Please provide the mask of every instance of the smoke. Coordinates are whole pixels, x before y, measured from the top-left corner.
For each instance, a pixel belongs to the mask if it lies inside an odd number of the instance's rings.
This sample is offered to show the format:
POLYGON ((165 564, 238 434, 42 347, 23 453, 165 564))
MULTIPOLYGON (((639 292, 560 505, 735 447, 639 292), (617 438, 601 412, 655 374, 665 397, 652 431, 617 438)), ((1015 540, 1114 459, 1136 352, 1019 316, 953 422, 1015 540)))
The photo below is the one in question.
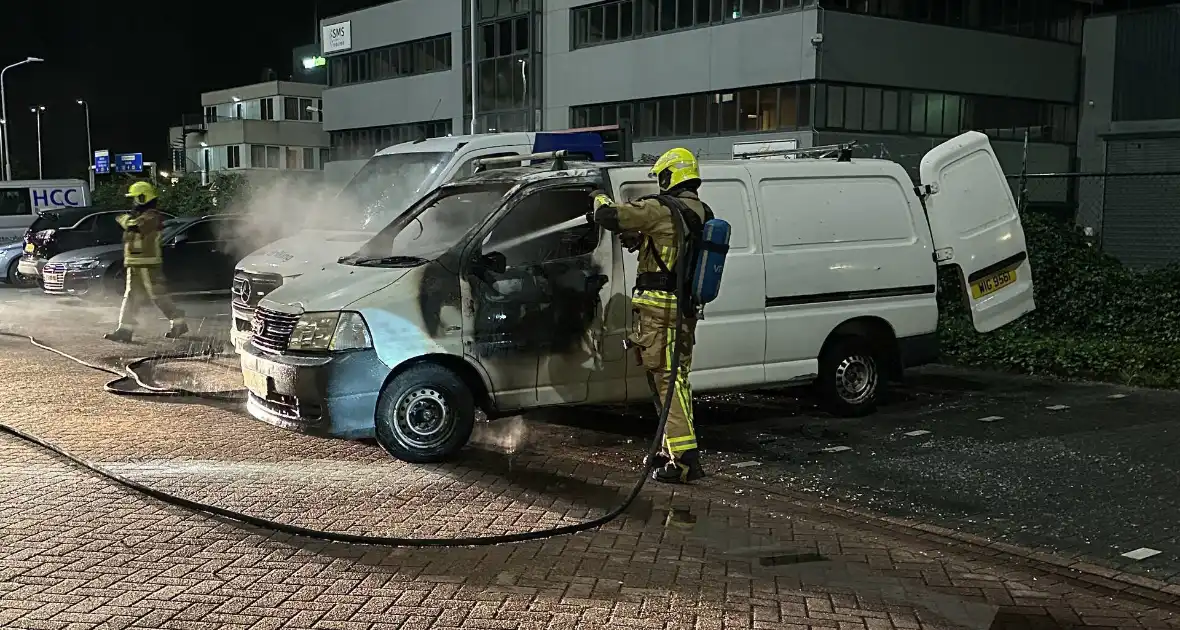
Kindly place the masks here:
POLYGON ((280 178, 260 183, 252 182, 249 193, 228 208, 226 212, 239 216, 241 221, 225 224, 228 233, 220 235, 230 246, 230 253, 240 259, 275 241, 292 235, 306 228, 353 230, 355 219, 363 209, 346 195, 339 195, 343 186, 338 182, 328 183, 310 179, 280 178))
POLYGON ((471 440, 475 444, 479 444, 497 451, 512 455, 516 454, 527 444, 528 428, 522 417, 518 416, 477 424, 471 440))

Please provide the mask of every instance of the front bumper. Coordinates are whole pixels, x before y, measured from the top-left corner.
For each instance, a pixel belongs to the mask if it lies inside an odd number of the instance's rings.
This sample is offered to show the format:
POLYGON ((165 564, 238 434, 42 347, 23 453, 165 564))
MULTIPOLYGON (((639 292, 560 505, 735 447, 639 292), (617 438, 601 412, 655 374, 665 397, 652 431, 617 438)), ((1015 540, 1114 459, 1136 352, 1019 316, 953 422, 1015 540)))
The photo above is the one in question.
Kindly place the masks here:
POLYGON ((355 439, 374 436, 377 400, 390 368, 380 361, 375 351, 367 350, 328 355, 272 354, 262 351, 246 340, 239 352, 243 374, 248 392, 247 411, 255 418, 280 427, 310 434, 355 439))
POLYGON ((88 293, 94 288, 101 285, 106 269, 105 267, 99 267, 83 270, 71 270, 56 262, 55 264, 42 269, 41 279, 44 292, 53 295, 84 295, 88 293))
POLYGON ((230 332, 230 339, 236 352, 242 354, 245 345, 250 339, 252 331, 252 326, 251 322, 253 317, 254 309, 241 307, 236 304, 231 304, 231 310, 232 318, 230 332))
POLYGON ((18 273, 31 278, 36 278, 40 276, 43 268, 48 260, 41 258, 31 258, 23 256, 19 259, 17 269, 18 273))

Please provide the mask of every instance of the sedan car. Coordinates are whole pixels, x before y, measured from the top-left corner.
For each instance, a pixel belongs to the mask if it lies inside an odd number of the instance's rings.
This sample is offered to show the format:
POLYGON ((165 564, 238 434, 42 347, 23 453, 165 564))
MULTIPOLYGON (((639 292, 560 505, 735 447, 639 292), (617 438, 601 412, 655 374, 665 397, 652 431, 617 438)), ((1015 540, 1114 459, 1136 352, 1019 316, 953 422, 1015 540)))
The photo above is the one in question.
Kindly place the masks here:
POLYGON ((12 286, 29 286, 35 283, 35 279, 29 277, 21 273, 18 268, 21 256, 24 250, 22 242, 19 241, 0 246, 0 280, 12 286))
MULTIPOLYGON (((217 215, 195 218, 177 218, 164 221, 162 236, 165 284, 170 293, 227 292, 231 289, 235 265, 240 258, 264 244, 240 236, 248 232, 253 237, 257 230, 245 230, 241 217, 230 215, 217 215)), ((43 288, 46 293, 61 295, 86 295, 96 290, 100 293, 121 293, 124 287, 123 250, 121 244, 73 250, 53 257, 42 269, 43 288)))
MULTIPOLYGON (((58 209, 42 210, 26 232, 24 239, 24 254, 18 265, 17 272, 36 281, 47 261, 57 254, 81 248, 116 244, 122 241, 122 229, 115 220, 127 210, 105 210, 93 207, 71 207, 58 209)), ((160 213, 170 218, 168 213, 160 213)))

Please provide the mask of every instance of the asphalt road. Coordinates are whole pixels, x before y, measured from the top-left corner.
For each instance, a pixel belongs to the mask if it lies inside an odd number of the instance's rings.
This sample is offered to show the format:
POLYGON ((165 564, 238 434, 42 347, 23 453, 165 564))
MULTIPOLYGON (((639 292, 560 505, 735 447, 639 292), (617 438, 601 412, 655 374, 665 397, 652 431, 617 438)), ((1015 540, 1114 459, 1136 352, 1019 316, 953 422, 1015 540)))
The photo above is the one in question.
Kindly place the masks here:
MULTIPOLYGON (((1180 520, 1180 415, 1180 393, 1132 389, 1106 385, 1072 384, 946 368, 917 369, 877 414, 861 419, 831 419, 791 393, 765 393, 697 398, 697 423, 709 468, 893 515, 967 531, 993 539, 1075 555, 1180 584, 1180 546, 1175 529, 1180 520), (1160 552, 1141 561, 1120 555, 1144 547, 1160 552)), ((577 435, 605 451, 633 451, 636 441, 649 438, 655 424, 644 409, 539 414, 547 421, 590 430, 577 435)), ((71 309, 92 307, 7 287, 0 291, 0 319, 9 320, 11 313, 68 318, 71 309)), ((226 299, 184 300, 191 318, 213 331, 226 329, 226 299)), ((102 315, 113 324, 113 310, 107 305, 102 315)))

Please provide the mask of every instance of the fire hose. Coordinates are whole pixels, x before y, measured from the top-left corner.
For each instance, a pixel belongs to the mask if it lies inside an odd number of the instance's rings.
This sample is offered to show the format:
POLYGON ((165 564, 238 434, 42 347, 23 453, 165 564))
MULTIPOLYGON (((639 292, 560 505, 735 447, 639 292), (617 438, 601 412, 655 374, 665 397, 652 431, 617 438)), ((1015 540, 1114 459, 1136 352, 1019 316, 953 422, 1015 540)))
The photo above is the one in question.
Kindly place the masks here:
MULTIPOLYGON (((648 382, 659 419, 655 435, 645 455, 639 476, 623 501, 609 512, 590 520, 546 529, 506 534, 457 538, 412 538, 344 533, 321 530, 289 524, 186 498, 139 483, 71 452, 51 442, 5 423, 0 423, 0 430, 52 452, 94 473, 129 489, 174 506, 227 519, 241 524, 302 537, 340 543, 390 547, 468 547, 515 543, 573 534, 598 528, 620 517, 638 497, 647 480, 650 464, 660 450, 681 361, 681 336, 675 334, 665 399, 660 402, 654 377, 648 372, 648 382)), ((212 351, 162 354, 133 360, 122 371, 85 360, 48 345, 31 335, 0 331, 0 336, 19 339, 85 367, 117 377, 105 384, 104 391, 120 396, 193 398, 225 402, 242 400, 241 394, 234 392, 200 392, 181 388, 161 387, 145 383, 135 369, 151 361, 203 358, 212 358, 219 355, 212 351), (126 389, 129 382, 139 389, 126 389)), ((682 255, 675 263, 677 278, 685 277, 687 255, 682 255)), ((677 212, 671 212, 677 238, 682 240, 684 230, 677 212)), ((683 323, 683 308, 677 303, 674 331, 679 331, 683 323)), ((678 301, 685 298, 677 290, 678 301)))

